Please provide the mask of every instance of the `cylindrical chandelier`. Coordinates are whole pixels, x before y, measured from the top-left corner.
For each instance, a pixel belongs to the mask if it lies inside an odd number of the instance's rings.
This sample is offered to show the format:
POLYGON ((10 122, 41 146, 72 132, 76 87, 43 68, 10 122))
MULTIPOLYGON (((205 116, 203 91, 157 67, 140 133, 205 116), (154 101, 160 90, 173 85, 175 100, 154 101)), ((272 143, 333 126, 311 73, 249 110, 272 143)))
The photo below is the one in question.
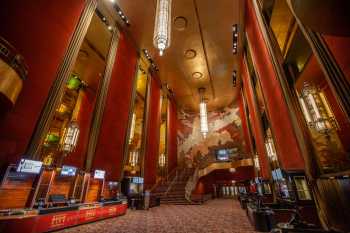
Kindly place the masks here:
POLYGON ((209 131, 208 127, 207 110, 206 100, 204 95, 205 91, 205 88, 200 88, 198 89, 200 100, 199 108, 200 112, 200 131, 205 139, 209 131))
POLYGON ((305 82, 300 95, 299 100, 303 113, 308 124, 311 128, 315 128, 319 133, 325 133, 332 129, 337 127, 336 121, 324 94, 320 91, 314 86, 309 84, 310 83, 305 82))
POLYGON ((153 41, 154 45, 159 51, 160 56, 162 56, 165 49, 169 47, 170 46, 171 30, 171 1, 173 0, 158 0, 157 3, 156 16, 155 20, 154 35, 153 41))
POLYGON ((207 109, 206 104, 203 99, 202 102, 200 104, 200 121, 201 133, 202 133, 204 138, 206 138, 207 135, 209 130, 208 129, 207 113, 207 109))
POLYGON ((61 145, 61 150, 65 153, 71 153, 75 148, 77 144, 80 131, 79 126, 75 121, 71 121, 65 129, 64 132, 61 145))

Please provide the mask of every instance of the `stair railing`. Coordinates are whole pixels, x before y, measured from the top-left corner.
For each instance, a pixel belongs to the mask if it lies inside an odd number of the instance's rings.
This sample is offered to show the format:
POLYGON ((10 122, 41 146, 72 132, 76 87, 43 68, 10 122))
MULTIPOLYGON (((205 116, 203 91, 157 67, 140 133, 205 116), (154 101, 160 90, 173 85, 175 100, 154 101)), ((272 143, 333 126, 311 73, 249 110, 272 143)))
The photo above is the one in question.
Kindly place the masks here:
POLYGON ((166 178, 159 180, 151 187, 150 191, 153 192, 157 187, 165 182, 166 182, 171 179, 172 176, 175 175, 174 177, 176 176, 177 172, 177 168, 174 168, 166 177, 166 178))
POLYGON ((168 193, 171 189, 174 183, 175 183, 179 176, 179 172, 177 168, 176 171, 176 173, 174 177, 170 183, 165 193, 164 194, 165 198, 166 197, 168 193))
POLYGON ((199 168, 197 167, 194 172, 194 173, 188 180, 185 187, 185 196, 186 200, 190 202, 192 201, 191 199, 192 193, 196 186, 199 178, 199 168))

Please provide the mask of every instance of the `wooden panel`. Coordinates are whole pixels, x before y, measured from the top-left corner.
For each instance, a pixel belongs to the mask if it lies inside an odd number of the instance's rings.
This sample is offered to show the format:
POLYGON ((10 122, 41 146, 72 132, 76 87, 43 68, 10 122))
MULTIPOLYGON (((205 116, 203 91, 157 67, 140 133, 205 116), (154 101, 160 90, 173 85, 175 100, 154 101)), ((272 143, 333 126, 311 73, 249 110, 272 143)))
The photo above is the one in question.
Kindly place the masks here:
POLYGON ((49 191, 49 195, 56 194, 60 194, 65 195, 65 196, 68 200, 69 196, 70 190, 73 189, 74 181, 74 177, 64 177, 56 176, 51 186, 49 191))
POLYGON ((15 208, 21 208, 25 207, 29 195, 33 189, 32 187, 35 176, 31 175, 27 175, 14 172, 9 174, 9 176, 5 178, 5 180, 0 188, 0 209, 15 208))
POLYGON ((91 179, 90 182, 88 189, 86 198, 85 203, 93 202, 97 202, 98 201, 101 189, 102 181, 91 179))
POLYGON ((52 175, 53 175, 51 170, 45 170, 42 175, 42 179, 39 185, 38 192, 35 198, 37 199, 35 200, 41 199, 39 198, 45 199, 49 190, 49 187, 52 175))

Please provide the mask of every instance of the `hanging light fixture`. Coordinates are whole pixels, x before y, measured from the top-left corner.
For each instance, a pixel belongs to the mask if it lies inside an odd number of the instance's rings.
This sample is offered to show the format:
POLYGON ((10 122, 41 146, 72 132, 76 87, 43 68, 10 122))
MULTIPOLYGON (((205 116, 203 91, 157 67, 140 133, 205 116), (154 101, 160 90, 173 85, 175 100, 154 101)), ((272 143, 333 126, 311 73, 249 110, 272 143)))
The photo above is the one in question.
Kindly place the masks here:
POLYGON ((205 88, 200 88, 199 91, 200 99, 200 103, 199 107, 200 111, 200 127, 201 133, 202 133, 204 138, 206 138, 207 135, 209 130, 208 129, 207 111, 206 101, 205 100, 204 96, 205 88))
POLYGON ((61 149, 64 153, 71 153, 75 148, 77 144, 80 131, 79 126, 75 121, 71 121, 66 128, 65 127, 64 133, 62 138, 61 149))
POLYGON ((154 45, 159 51, 160 56, 162 56, 165 49, 169 47, 170 46, 171 28, 171 4, 172 0, 157 0, 157 5, 155 23, 154 32, 154 36, 153 41, 154 45))
POLYGON ((309 84, 310 83, 305 82, 300 95, 299 100, 303 113, 308 124, 311 128, 315 128, 318 132, 322 133, 326 133, 332 129, 337 128, 337 124, 334 116, 326 99, 325 95, 314 86, 309 84))

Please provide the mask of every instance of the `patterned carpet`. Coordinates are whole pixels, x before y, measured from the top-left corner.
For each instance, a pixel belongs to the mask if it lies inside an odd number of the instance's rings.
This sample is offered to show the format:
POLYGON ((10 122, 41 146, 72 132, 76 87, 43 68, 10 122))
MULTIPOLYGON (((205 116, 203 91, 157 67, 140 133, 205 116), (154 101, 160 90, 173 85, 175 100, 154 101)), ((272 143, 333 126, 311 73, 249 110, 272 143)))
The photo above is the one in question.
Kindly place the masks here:
POLYGON ((162 233, 251 233, 255 232, 249 222, 244 211, 239 207, 239 202, 227 199, 218 199, 209 201, 203 205, 163 205, 153 208, 148 211, 138 210, 129 210, 126 215, 97 222, 66 229, 58 232, 65 233, 76 233, 80 232, 89 233, 162 233))

